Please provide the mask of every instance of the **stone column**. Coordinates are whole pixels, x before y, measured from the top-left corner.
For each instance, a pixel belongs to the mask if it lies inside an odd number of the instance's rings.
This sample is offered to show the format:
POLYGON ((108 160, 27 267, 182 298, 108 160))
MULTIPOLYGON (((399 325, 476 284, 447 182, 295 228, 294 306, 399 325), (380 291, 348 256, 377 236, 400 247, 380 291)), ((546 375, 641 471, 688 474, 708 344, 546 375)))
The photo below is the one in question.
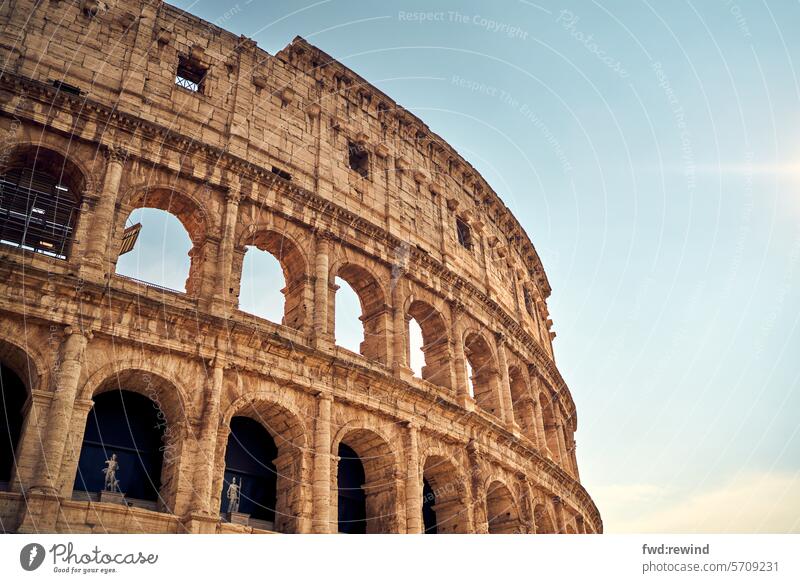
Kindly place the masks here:
POLYGON ((562 468, 569 472, 571 468, 565 440, 564 425, 559 413, 556 413, 557 420, 556 421, 556 433, 558 441, 558 445, 559 449, 558 456, 561 462, 562 468))
POLYGON ((317 348, 327 346, 330 340, 328 328, 329 314, 329 270, 330 236, 324 233, 318 233, 316 239, 315 276, 314 311, 313 323, 314 327, 314 340, 317 348))
POLYGON ((534 367, 530 364, 529 371, 532 381, 532 400, 534 411, 534 422, 536 430, 538 447, 541 451, 546 453, 548 448, 541 404, 539 399, 540 383, 538 376, 536 376, 534 367))
POLYGON ((330 501, 331 490, 331 412, 333 397, 327 393, 319 393, 318 398, 318 410, 315 422, 314 439, 313 497, 313 523, 312 528, 314 533, 331 533, 330 501))
POLYGON ((470 483, 472 498, 472 510, 474 533, 481 534, 488 534, 488 523, 486 503, 486 496, 483 490, 483 481, 479 463, 479 452, 475 441, 469 441, 467 448, 470 464, 470 474, 471 478, 470 483))
POLYGON ((543 419, 543 414, 540 402, 538 396, 532 400, 534 411, 534 422, 536 430, 538 448, 543 452, 546 452, 548 448, 546 438, 546 436, 543 419))
POLYGON ((565 534, 566 532, 563 503, 562 498, 555 496, 553 498, 553 503, 555 512, 556 522, 556 526, 557 534, 565 534))
POLYGON ((67 326, 60 350, 58 370, 55 375, 55 388, 48 412, 46 431, 42 448, 43 456, 34 481, 34 490, 53 495, 57 494, 59 476, 75 400, 77 395, 78 383, 85 357, 85 350, 91 335, 71 326, 67 326))
POLYGON ((570 440, 568 448, 568 454, 570 461, 572 465, 573 473, 574 478, 578 481, 580 481, 580 479, 577 461, 576 454, 576 448, 577 444, 574 438, 570 440))
POLYGON ((585 526, 585 522, 582 516, 578 515, 576 518, 577 533, 582 534, 587 534, 586 528, 585 526))
POLYGON ((535 506, 535 502, 532 489, 530 483, 525 475, 521 473, 520 480, 522 484, 524 494, 523 499, 525 510, 524 514, 526 518, 525 521, 526 533, 531 534, 536 534, 535 514, 534 510, 535 506))
POLYGON ((48 391, 33 389, 25 405, 22 413, 23 423, 16 452, 17 457, 10 485, 10 491, 15 492, 27 491, 34 483, 41 461, 41 444, 43 443, 47 428, 47 413, 53 397, 52 393, 48 391))
POLYGON ((515 423, 509 376, 505 342, 506 338, 503 334, 499 333, 496 336, 496 346, 498 358, 498 364, 500 376, 500 400, 503 411, 503 419, 508 426, 514 427, 515 423))
POLYGON ((85 247, 86 253, 85 260, 88 265, 100 271, 101 276, 105 275, 108 265, 108 247, 115 224, 114 216, 122 172, 127 153, 123 148, 115 147, 103 149, 107 159, 106 169, 100 197, 96 204, 92 222, 91 235, 85 247))
POLYGON ((407 327, 405 314, 403 308, 404 299, 400 286, 400 278, 393 282, 392 294, 393 336, 393 341, 392 345, 394 369, 398 374, 410 377, 407 354, 408 341, 406 337, 407 327))
POLYGON ((197 454, 198 466, 194 475, 194 498, 191 511, 205 515, 217 514, 211 511, 211 488, 213 480, 213 474, 216 464, 215 460, 218 430, 219 426, 220 402, 224 376, 224 362, 217 356, 210 364, 211 368, 210 375, 207 379, 202 419, 202 424, 198 441, 197 454))
POLYGON ((471 400, 466 372, 466 359, 461 322, 459 314, 463 311, 463 305, 455 301, 451 303, 452 334, 453 348, 453 365, 455 368, 455 393, 462 405, 467 405, 471 400))
POLYGON ((406 531, 410 534, 418 534, 422 532, 422 501, 421 480, 419 464, 418 445, 418 426, 413 422, 408 424, 407 474, 405 487, 406 495, 406 531))
POLYGON ((234 262, 235 230, 240 200, 240 193, 237 186, 230 189, 225 196, 226 203, 224 213, 217 269, 217 285, 216 294, 218 301, 222 302, 221 309, 225 312, 229 309, 234 298, 231 272, 234 262))

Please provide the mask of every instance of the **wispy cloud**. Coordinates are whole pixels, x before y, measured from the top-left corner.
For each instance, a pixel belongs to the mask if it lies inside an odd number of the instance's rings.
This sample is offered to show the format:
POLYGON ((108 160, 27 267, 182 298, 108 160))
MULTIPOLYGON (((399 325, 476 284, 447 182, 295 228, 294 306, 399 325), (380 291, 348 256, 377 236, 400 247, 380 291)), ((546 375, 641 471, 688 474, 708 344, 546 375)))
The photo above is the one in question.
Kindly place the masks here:
POLYGON ((667 533, 800 533, 800 473, 776 473, 747 473, 732 479, 726 483, 704 491, 688 491, 668 490, 656 484, 612 485, 593 489, 593 494, 597 501, 604 519, 605 531, 611 533, 656 532, 667 533))

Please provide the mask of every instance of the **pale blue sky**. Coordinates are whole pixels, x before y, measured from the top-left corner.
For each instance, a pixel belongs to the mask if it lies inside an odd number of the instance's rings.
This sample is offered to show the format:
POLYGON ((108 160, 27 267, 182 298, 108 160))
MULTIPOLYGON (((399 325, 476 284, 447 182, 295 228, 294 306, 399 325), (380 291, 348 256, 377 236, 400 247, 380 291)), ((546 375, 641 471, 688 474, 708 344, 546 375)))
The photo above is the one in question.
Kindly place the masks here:
POLYGON ((798 435, 800 338, 797 313, 800 306, 800 83, 793 58, 800 64, 800 5, 796 2, 620 2, 310 2, 226 3, 201 0, 176 4, 235 33, 248 35, 272 55, 300 34, 413 111, 479 169, 525 227, 540 254, 554 291, 548 302, 558 336, 555 342, 556 360, 573 393, 579 414, 578 457, 583 481, 603 514, 607 531, 783 531, 800 529, 800 439, 798 435), (408 13, 435 13, 432 19, 412 20, 408 13))

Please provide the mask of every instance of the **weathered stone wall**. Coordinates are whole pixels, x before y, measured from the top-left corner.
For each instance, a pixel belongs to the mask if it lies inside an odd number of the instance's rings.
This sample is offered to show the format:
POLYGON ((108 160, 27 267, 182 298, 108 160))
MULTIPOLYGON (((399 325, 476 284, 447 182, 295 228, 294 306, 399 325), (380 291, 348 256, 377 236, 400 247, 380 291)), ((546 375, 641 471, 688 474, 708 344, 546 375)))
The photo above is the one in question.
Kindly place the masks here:
POLYGON ((380 91, 300 38, 272 57, 254 44, 160 2, 13 1, 0 6, 0 172, 14 159, 61 160, 82 199, 72 244, 65 260, 0 245, 0 358, 25 381, 30 397, 11 491, 0 494, 0 516, 5 529, 27 531, 203 532, 249 530, 217 519, 230 418, 245 414, 265 424, 279 445, 278 532, 336 531, 336 451, 341 441, 367 461, 368 505, 372 532, 420 532, 422 476, 437 490, 437 513, 454 517, 444 529, 459 532, 602 532, 600 514, 579 482, 574 436, 578 420, 571 397, 554 363, 546 301, 550 288, 530 239, 484 180, 446 143, 380 91), (168 424, 159 508, 123 508, 74 498, 72 489, 86 418, 95 395, 118 386, 145 394, 157 404, 168 424), (160 208, 176 215, 192 238, 191 268, 185 294, 167 292, 114 274, 126 217, 141 206, 160 208), (277 256, 286 274, 286 313, 281 326, 243 315, 237 308, 244 246, 253 244, 277 256), (361 297, 365 335, 360 356, 333 345, 336 276, 344 278, 361 297), (408 366, 408 320, 413 317, 422 325, 426 357, 425 380, 414 378, 408 366), (178 87, 174 78, 181 58, 207 71, 201 93, 178 87), (351 146, 368 155, 366 178, 348 166, 351 146), (471 249, 458 244, 456 218, 470 226, 471 249), (465 361, 472 363, 477 400, 469 395, 465 361))

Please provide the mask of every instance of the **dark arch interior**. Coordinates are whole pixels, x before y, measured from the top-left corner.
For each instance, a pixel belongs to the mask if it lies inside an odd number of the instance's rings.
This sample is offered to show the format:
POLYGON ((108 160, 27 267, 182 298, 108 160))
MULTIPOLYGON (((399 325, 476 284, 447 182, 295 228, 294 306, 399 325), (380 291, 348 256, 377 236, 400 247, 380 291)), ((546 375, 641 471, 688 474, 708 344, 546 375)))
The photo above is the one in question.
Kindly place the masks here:
POLYGON ((239 512, 250 515, 254 519, 274 521, 277 493, 277 473, 274 461, 278 454, 278 450, 274 440, 268 431, 258 422, 248 417, 234 417, 230 424, 231 429, 226 450, 224 480, 220 511, 226 513, 228 507, 227 490, 235 476, 241 486, 239 512))
POLYGON ((127 390, 111 390, 94 397, 94 406, 88 416, 74 489, 100 493, 104 488, 104 475, 102 471, 108 458, 115 453, 119 464, 117 478, 120 483, 120 491, 130 498, 158 501, 163 457, 162 440, 166 424, 155 403, 145 396, 127 390))
POLYGON ((0 416, 0 491, 10 480, 15 464, 15 451, 19 440, 22 424, 22 411, 27 395, 27 390, 21 379, 6 365, 0 362, 0 416))
POLYGON ((80 194, 83 189, 83 179, 76 167, 54 152, 33 147, 14 151, 0 170, 0 242, 46 254, 63 259, 68 255, 79 209, 80 194))
POLYGON ((423 502, 422 509, 424 528, 424 534, 438 534, 436 511, 435 513, 434 506, 436 503, 435 493, 428 480, 423 478, 423 502))
POLYGON ((366 496, 363 486, 366 481, 364 467, 359 457, 354 450, 345 444, 340 443, 338 450, 339 459, 337 476, 338 496, 338 532, 349 534, 366 534, 366 496))

